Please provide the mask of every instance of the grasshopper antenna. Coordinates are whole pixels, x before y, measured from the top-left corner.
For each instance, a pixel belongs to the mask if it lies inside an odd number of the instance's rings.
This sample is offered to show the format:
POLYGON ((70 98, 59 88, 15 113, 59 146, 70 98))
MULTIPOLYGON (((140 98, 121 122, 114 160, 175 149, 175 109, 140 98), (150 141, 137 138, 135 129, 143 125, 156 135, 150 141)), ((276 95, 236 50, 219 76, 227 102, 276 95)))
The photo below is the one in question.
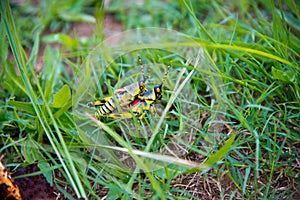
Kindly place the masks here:
POLYGON ((169 64, 167 69, 162 80, 161 85, 160 83, 161 87, 165 81, 166 81, 168 73, 169 73, 169 69, 171 68, 170 64, 169 64))
MULTIPOLYGON (((143 72, 143 80, 144 84, 149 77, 149 75, 144 73, 144 66, 142 60, 140 56, 138 56, 138 60, 140 67, 141 72, 143 72)), ((148 69, 149 71, 149 68, 148 69)))

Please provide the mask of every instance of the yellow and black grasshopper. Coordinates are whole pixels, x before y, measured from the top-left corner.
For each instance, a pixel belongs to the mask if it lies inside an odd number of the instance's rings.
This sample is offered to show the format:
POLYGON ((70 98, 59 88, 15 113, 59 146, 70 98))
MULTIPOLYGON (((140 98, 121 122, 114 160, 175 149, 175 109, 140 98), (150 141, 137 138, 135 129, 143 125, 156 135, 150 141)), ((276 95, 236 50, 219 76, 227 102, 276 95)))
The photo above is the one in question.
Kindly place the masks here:
MULTIPOLYGON (((138 95, 143 95, 147 90, 145 86, 145 83, 148 77, 146 74, 146 76, 144 75, 142 80, 139 81, 119 89, 118 89, 114 92, 115 98, 111 96, 98 100, 94 102, 89 102, 87 105, 90 107, 98 107, 97 111, 95 113, 95 117, 99 118, 98 119, 102 117, 107 116, 109 117, 109 114, 116 110, 117 106, 115 100, 116 100, 118 105, 121 107, 129 105, 138 95)), ((141 71, 144 71, 144 66, 143 66, 141 58, 139 56, 138 60, 141 67, 141 71)))
POLYGON ((124 112, 120 114, 110 114, 110 117, 115 118, 120 118, 118 117, 127 118, 132 118, 132 114, 133 114, 140 119, 144 117, 146 113, 152 109, 155 113, 156 112, 155 110, 154 103, 162 98, 162 87, 167 77, 170 67, 169 65, 168 68, 165 73, 161 83, 162 84, 154 86, 153 89, 147 91, 143 94, 138 95, 129 105, 129 109, 131 109, 131 112, 124 112))

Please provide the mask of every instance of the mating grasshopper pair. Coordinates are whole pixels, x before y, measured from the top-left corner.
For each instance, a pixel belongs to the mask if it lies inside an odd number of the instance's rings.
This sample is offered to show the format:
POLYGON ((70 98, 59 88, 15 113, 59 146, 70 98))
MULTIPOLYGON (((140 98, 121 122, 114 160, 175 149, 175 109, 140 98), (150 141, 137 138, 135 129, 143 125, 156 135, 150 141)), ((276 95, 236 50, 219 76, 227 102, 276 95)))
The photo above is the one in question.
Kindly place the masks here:
MULTIPOLYGON (((115 118, 132 118, 132 114, 141 119, 151 109, 155 110, 154 103, 162 98, 162 87, 167 77, 170 66, 169 65, 167 69, 160 85, 155 86, 149 90, 145 87, 145 83, 148 77, 144 75, 142 80, 139 81, 132 84, 119 89, 114 92, 115 98, 112 96, 101 99, 94 102, 89 102, 88 105, 90 107, 98 107, 97 111, 95 112, 95 116, 99 119, 104 117, 115 118), (114 112, 117 108, 117 103, 121 107, 129 107, 131 112, 128 111, 116 114, 114 112)), ((141 58, 139 56, 138 60, 141 67, 141 71, 144 71, 144 69, 141 58)))

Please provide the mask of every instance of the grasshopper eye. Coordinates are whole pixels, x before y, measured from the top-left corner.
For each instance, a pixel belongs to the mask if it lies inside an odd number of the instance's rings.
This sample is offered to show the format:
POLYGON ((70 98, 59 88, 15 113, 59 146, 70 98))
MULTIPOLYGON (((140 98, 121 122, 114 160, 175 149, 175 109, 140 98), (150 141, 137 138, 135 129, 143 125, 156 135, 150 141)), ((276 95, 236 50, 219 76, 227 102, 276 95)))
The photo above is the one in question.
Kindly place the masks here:
POLYGON ((159 93, 161 92, 160 88, 156 88, 156 92, 159 93))

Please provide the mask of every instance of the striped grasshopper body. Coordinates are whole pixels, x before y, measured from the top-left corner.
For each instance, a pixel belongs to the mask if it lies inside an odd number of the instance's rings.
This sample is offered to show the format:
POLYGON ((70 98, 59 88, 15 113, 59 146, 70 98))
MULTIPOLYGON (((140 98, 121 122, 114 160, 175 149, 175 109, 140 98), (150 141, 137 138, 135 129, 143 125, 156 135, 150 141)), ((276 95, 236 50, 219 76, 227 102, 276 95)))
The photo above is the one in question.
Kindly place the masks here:
POLYGON ((154 86, 153 89, 147 91, 143 94, 138 95, 135 99, 135 100, 130 103, 129 108, 130 110, 131 108, 131 112, 125 112, 118 114, 111 113, 108 117, 115 118, 132 118, 132 114, 133 114, 140 119, 144 117, 147 112, 152 111, 156 112, 155 107, 154 105, 157 100, 161 100, 162 96, 162 87, 167 77, 167 75, 170 67, 169 65, 166 71, 162 81, 160 85, 154 86))
MULTIPOLYGON (((114 93, 115 98, 112 96, 106 97, 102 99, 98 100, 94 102, 89 102, 87 105, 90 107, 94 107, 98 108, 96 112, 95 113, 95 117, 100 118, 109 116, 112 112, 116 110, 117 106, 117 104, 121 107, 127 106, 139 95, 143 95, 147 90, 145 86, 145 83, 148 77, 144 75, 143 80, 136 82, 122 88, 116 90, 114 93)), ((141 58, 139 56, 139 62, 141 67, 141 71, 144 71, 144 69, 141 58)))

